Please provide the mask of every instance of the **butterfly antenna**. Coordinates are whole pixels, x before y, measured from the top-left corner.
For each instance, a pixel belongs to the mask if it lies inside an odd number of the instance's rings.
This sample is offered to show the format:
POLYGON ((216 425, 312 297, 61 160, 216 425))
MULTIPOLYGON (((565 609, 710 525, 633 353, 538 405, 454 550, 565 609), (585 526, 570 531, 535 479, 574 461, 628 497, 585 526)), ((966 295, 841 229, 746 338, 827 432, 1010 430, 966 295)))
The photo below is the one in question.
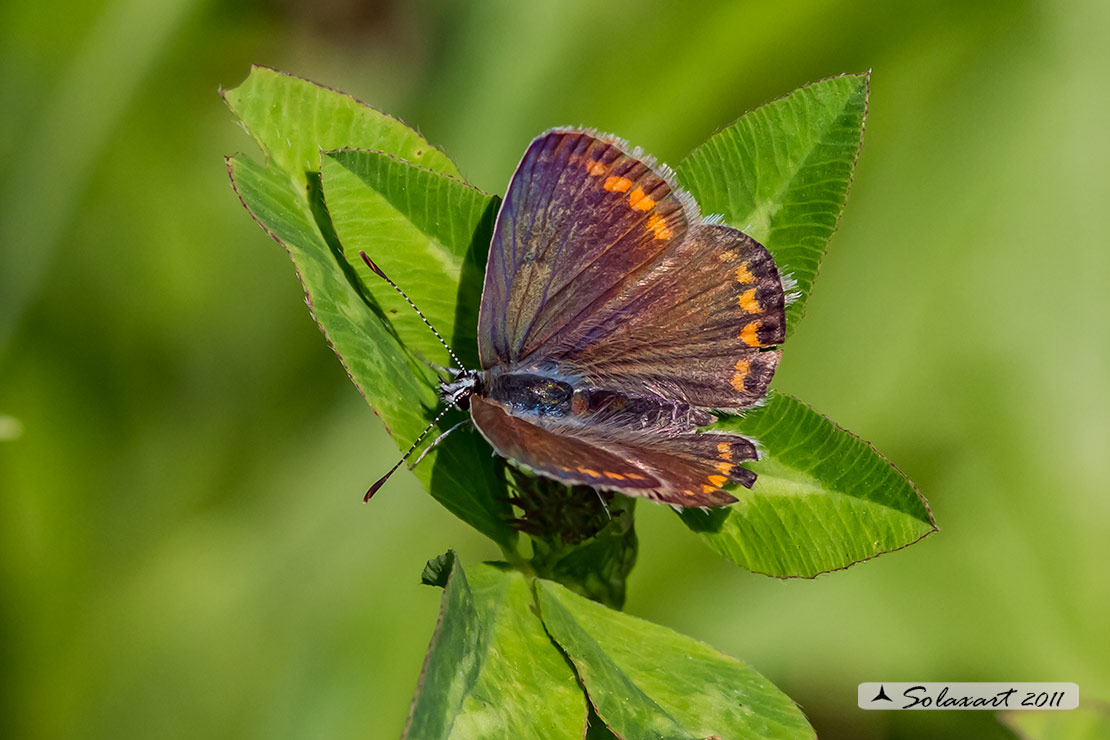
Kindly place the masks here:
POLYGON ((364 502, 368 502, 372 497, 384 484, 391 476, 409 457, 423 440, 438 423, 447 412, 451 410, 452 406, 446 405, 421 433, 397 463, 384 475, 373 484, 368 490, 364 498, 364 502))
POLYGON ((365 252, 360 250, 359 254, 368 267, 377 275, 387 282, 391 287, 401 295, 408 304, 417 314, 423 322, 431 331, 447 351, 458 368, 464 368, 463 364, 448 344, 420 310, 401 288, 384 273, 381 269, 365 252))

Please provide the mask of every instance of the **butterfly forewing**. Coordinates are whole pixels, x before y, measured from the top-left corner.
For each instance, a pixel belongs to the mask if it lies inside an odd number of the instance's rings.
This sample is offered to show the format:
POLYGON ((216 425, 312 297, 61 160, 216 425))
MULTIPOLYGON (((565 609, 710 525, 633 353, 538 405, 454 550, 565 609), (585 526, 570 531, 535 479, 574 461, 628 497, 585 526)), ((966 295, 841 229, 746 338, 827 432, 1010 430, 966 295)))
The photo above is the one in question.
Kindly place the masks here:
POLYGON ((570 485, 584 485, 621 490, 627 493, 646 491, 659 487, 660 482, 632 460, 620 457, 599 447, 593 442, 566 433, 562 434, 543 428, 539 416, 534 419, 535 423, 510 414, 502 405, 476 397, 471 400, 471 413, 477 427, 498 453, 530 470, 559 480, 570 485))
POLYGON ((479 352, 483 368, 542 360, 545 344, 563 329, 581 322, 656 265, 669 244, 682 239, 693 214, 692 203, 646 162, 627 153, 619 140, 578 131, 556 130, 537 138, 526 152, 513 177, 499 213, 490 248, 479 319, 479 352))

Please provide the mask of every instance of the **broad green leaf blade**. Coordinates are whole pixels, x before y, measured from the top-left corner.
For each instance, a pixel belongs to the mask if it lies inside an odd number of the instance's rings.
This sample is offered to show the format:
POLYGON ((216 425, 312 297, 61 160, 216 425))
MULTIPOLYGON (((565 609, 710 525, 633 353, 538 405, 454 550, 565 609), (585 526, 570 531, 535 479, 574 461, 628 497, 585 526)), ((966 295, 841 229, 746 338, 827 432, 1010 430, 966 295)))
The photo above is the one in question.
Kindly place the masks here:
POLYGON ((351 146, 386 151, 427 168, 447 174, 458 174, 458 170, 445 154, 434 148, 422 137, 399 121, 378 111, 346 94, 268 68, 254 66, 246 80, 237 88, 222 92, 225 102, 265 153, 269 162, 287 172, 299 183, 304 181, 305 173, 320 170, 320 150, 351 146))
POLYGON ((365 251, 413 300, 468 367, 477 367, 477 317, 484 265, 499 200, 455 178, 418 167, 385 153, 362 150, 343 150, 326 153, 322 163, 322 181, 325 202, 347 261, 354 266, 362 282, 384 310, 403 345, 442 365, 452 364, 444 349, 402 297, 363 263, 358 252, 365 251))
POLYGON ((403 737, 407 740, 473 740, 479 738, 559 739, 580 740, 585 733, 587 713, 585 699, 569 666, 551 641, 532 608, 532 597, 522 573, 484 564, 470 567, 465 575, 456 558, 447 581, 438 622, 403 737))
MULTIPOLYGON (((229 172, 238 195, 259 224, 286 248, 294 263, 305 291, 310 310, 354 383, 398 440, 414 440, 440 403, 432 388, 433 373, 400 347, 385 320, 370 309, 336 257, 301 189, 284 172, 273 167, 265 168, 239 156, 228 159, 229 172)), ((473 431, 459 430, 448 443, 434 450, 415 472, 435 498, 456 515, 504 547, 512 547, 517 533, 505 523, 511 514, 502 474, 488 453, 488 445, 473 431)))
POLYGON ((871 445, 843 429, 795 398, 771 391, 765 405, 719 423, 713 428, 734 431, 759 441, 763 459, 746 465, 759 474, 752 490, 737 489, 738 502, 727 507, 709 510, 685 509, 680 516, 690 528, 700 533, 714 550, 751 571, 782 577, 812 577, 911 544, 937 530, 926 502, 911 482, 871 445))
POLYGON ((582 597, 553 582, 537 580, 536 591, 544 626, 573 664, 598 716, 622 740, 718 738, 728 740, 755 737, 789 739, 815 737, 812 729, 793 702, 752 668, 701 643, 664 627, 617 612, 582 597))
POLYGON ((1096 702, 1086 702, 1077 709, 1073 710, 1032 711, 1027 710, 1000 712, 1001 723, 1011 729, 1020 740, 1105 740, 1110 737, 1110 705, 1096 702))
POLYGON ((862 137, 868 94, 868 75, 847 75, 811 84, 747 114, 703 143, 682 161, 676 171, 681 184, 693 194, 705 214, 722 214, 726 222, 765 244, 782 272, 794 277, 800 297, 787 307, 788 335, 802 316, 827 245, 845 204, 862 137))

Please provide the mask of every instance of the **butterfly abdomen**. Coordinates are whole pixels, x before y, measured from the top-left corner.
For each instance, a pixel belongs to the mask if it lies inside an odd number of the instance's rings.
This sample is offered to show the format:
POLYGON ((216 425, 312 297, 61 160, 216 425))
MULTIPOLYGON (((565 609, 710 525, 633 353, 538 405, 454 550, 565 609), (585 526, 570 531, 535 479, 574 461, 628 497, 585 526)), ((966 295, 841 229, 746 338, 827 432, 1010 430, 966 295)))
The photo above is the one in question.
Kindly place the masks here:
POLYGON ((531 373, 512 372, 495 374, 490 379, 483 395, 490 400, 501 404, 517 415, 535 414, 541 416, 565 417, 594 425, 613 428, 690 430, 714 422, 714 417, 707 412, 680 401, 652 395, 628 393, 565 381, 551 376, 531 373))
POLYGON ((579 387, 574 390, 571 401, 571 414, 580 417, 591 417, 591 422, 616 427, 637 429, 660 428, 690 429, 711 423, 715 419, 706 412, 683 402, 658 396, 642 395, 592 387, 579 387))

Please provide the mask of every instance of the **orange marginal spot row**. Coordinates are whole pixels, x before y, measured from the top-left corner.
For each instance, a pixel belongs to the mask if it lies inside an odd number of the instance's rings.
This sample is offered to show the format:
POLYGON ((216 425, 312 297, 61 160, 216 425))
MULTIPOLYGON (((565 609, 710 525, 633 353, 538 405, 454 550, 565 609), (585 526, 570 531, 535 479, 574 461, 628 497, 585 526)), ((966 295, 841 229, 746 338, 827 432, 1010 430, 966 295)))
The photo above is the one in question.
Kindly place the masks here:
POLYGON ((670 239, 674 234, 673 230, 668 226, 665 218, 656 213, 648 219, 647 228, 653 233, 655 238, 661 240, 670 239))
MULTIPOLYGON (((632 189, 632 182, 629 178, 618 176, 610 176, 602 183, 605 191, 622 193, 629 192, 628 199, 628 205, 635 210, 646 212, 650 211, 656 206, 657 202, 646 194, 642 188, 638 187, 632 189)), ((670 239, 673 235, 673 231, 667 226, 665 218, 654 213, 648 222, 648 228, 653 234, 656 239, 670 239)), ((587 172, 591 176, 599 177, 605 174, 608 170, 605 164, 592 158, 586 160, 584 164, 587 172)))
POLYGON ((603 184, 603 188, 607 191, 612 192, 626 192, 632 187, 632 181, 625 177, 613 176, 609 176, 603 184))
MULTIPOLYGON (((744 392, 746 389, 746 379, 750 371, 750 360, 741 358, 736 363, 734 367, 735 372, 730 382, 733 388, 739 392, 744 392)), ((727 460, 731 460, 732 455, 729 443, 719 443, 718 448, 721 457, 727 460), (727 448, 722 451, 722 447, 727 448)))
POLYGON ((738 337, 746 344, 753 347, 760 346, 760 341, 758 337, 758 331, 762 325, 762 321, 756 320, 744 326, 738 337))
POLYGON ((738 304, 745 313, 752 314, 763 313, 763 307, 756 298, 756 288, 751 288, 738 296, 738 304))
POLYGON ((607 167, 603 163, 593 159, 589 159, 586 163, 586 167, 588 174, 595 177, 603 175, 607 171, 607 167))
POLYGON ((745 284, 749 284, 755 282, 755 276, 749 271, 749 264, 746 260, 735 268, 735 276, 738 283, 745 284))
MULTIPOLYGON (((580 466, 575 471, 594 478, 606 477, 615 480, 623 480, 627 479, 640 480, 647 480, 644 476, 633 473, 628 473, 622 474, 609 471, 603 471, 601 472, 580 466)), ((564 466, 560 466, 564 472, 571 472, 571 468, 564 466)))
POLYGON ((638 187, 630 193, 628 201, 630 205, 633 209, 646 212, 654 208, 655 202, 652 198, 648 197, 641 188, 638 187))

